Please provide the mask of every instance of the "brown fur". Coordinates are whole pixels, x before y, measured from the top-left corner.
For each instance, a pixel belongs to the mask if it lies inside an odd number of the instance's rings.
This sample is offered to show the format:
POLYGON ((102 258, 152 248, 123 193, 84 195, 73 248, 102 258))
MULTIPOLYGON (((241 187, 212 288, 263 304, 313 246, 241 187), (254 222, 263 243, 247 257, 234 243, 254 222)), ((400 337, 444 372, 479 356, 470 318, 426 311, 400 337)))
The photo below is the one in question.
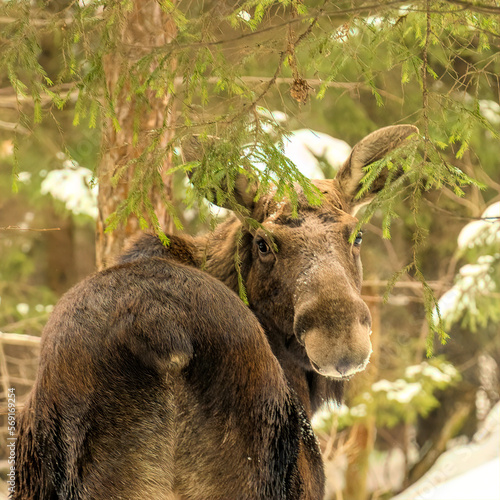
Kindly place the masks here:
POLYGON ((336 181, 314 181, 325 197, 321 207, 310 207, 299 190, 299 218, 292 218, 290 204, 265 196, 256 201, 243 177, 237 182, 239 197, 263 227, 253 231, 233 216, 210 237, 173 236, 167 249, 152 235, 138 240, 121 259, 121 264, 92 276, 69 291, 58 303, 43 333, 39 374, 19 422, 17 485, 13 499, 142 499, 320 499, 323 494, 324 475, 319 450, 308 419, 324 400, 340 398, 344 380, 367 364, 370 353, 368 309, 360 298, 361 274, 359 247, 348 242, 357 220, 351 215, 362 200, 354 201, 359 181, 359 172, 368 159, 379 158, 413 132, 415 128, 403 125, 376 132, 357 145, 336 181), (238 290, 238 276, 233 261, 237 250, 241 260, 241 274, 246 287, 250 308, 246 308, 234 292, 238 290))

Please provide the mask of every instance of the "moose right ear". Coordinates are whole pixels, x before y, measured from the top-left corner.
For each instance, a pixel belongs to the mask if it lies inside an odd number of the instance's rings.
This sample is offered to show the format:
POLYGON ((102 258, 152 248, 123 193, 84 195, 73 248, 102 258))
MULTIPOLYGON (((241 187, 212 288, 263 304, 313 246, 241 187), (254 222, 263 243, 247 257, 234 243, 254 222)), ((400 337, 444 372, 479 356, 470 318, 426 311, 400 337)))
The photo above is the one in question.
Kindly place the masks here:
MULTIPOLYGON (((258 188, 257 181, 253 182, 244 174, 238 172, 234 181, 234 186, 231 193, 226 181, 219 186, 222 191, 229 193, 228 202, 221 204, 222 208, 233 210, 239 205, 247 209, 251 213, 254 207, 254 201, 258 188)), ((202 160, 211 144, 218 140, 218 137, 209 136, 206 142, 200 141, 199 136, 194 135, 182 142, 182 158, 185 163, 198 161, 202 160)), ((196 170, 188 171, 188 176, 191 180, 195 174, 196 170)), ((216 199, 216 194, 214 190, 212 199, 216 199)))
POLYGON ((377 192, 383 188, 390 172, 386 169, 381 172, 378 178, 374 180, 369 190, 360 197, 358 195, 362 187, 361 180, 366 173, 364 168, 381 159, 391 151, 397 148, 410 136, 418 133, 418 128, 412 125, 398 125, 382 128, 368 135, 355 145, 350 155, 338 173, 334 180, 342 194, 348 203, 352 214, 356 212, 358 208, 372 200, 377 192))

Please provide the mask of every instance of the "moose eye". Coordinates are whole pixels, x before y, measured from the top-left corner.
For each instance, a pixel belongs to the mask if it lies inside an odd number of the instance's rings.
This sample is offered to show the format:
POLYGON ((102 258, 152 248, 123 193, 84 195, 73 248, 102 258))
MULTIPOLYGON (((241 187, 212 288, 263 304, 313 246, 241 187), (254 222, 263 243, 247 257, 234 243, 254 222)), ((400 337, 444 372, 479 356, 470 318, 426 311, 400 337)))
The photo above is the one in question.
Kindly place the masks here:
POLYGON ((265 255, 265 254, 269 253, 270 249, 268 244, 267 244, 265 240, 261 239, 259 239, 256 243, 260 253, 265 255))
POLYGON ((356 246, 360 246, 362 242, 362 237, 363 233, 362 232, 358 232, 354 241, 354 245, 356 246))

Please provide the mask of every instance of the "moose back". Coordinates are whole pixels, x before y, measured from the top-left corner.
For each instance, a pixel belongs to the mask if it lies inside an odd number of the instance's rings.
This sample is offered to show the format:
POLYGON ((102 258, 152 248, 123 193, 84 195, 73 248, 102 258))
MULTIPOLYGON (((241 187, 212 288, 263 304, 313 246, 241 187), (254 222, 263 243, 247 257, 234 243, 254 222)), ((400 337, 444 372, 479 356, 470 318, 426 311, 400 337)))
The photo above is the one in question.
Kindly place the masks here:
POLYGON ((96 274, 71 289, 57 304, 44 330, 37 379, 19 419, 15 499, 232 499, 322 499, 324 488, 324 471, 318 446, 310 425, 310 417, 324 401, 341 398, 344 381, 367 366, 371 352, 369 310, 360 297, 362 274, 360 259, 361 233, 350 243, 358 220, 353 216, 361 204, 367 203, 384 184, 388 173, 383 171, 367 193, 358 196, 365 167, 382 158, 416 131, 414 126, 402 125, 377 130, 358 143, 334 180, 312 181, 324 196, 321 206, 310 206, 298 186, 298 217, 292 217, 291 204, 266 195, 256 199, 256 188, 239 176, 233 195, 261 225, 255 230, 233 215, 212 234, 204 237, 173 236, 167 248, 155 236, 145 235, 129 248, 117 265, 96 274), (237 296, 239 278, 244 280, 249 304, 247 308, 237 296), (239 273, 235 266, 236 251, 241 259, 239 273))

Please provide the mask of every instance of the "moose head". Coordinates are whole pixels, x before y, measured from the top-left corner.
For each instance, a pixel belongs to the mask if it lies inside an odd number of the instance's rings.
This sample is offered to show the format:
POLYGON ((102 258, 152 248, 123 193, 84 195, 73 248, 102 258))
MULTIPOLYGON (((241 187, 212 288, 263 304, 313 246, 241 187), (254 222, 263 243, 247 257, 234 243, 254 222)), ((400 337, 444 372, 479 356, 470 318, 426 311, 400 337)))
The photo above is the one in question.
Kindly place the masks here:
POLYGON ((312 180, 313 185, 322 193, 322 202, 318 207, 309 204, 300 186, 296 186, 298 198, 297 214, 293 217, 291 201, 276 201, 272 193, 257 197, 258 186, 249 182, 245 175, 239 173, 234 186, 234 199, 248 211, 249 217, 258 222, 258 226, 246 224, 244 218, 233 217, 208 240, 205 266, 208 271, 237 291, 238 285, 233 265, 236 234, 240 235, 238 250, 241 261, 241 276, 244 282, 250 307, 265 328, 272 346, 281 362, 298 364, 305 370, 312 370, 331 379, 342 381, 365 368, 372 352, 370 339, 371 329, 370 312, 361 297, 362 271, 360 256, 362 237, 361 231, 354 236, 358 223, 355 214, 360 207, 369 202, 386 183, 389 173, 387 168, 383 169, 368 190, 362 190, 361 180, 366 173, 366 167, 381 159, 419 130, 408 124, 379 129, 361 140, 355 146, 334 180, 312 180))

